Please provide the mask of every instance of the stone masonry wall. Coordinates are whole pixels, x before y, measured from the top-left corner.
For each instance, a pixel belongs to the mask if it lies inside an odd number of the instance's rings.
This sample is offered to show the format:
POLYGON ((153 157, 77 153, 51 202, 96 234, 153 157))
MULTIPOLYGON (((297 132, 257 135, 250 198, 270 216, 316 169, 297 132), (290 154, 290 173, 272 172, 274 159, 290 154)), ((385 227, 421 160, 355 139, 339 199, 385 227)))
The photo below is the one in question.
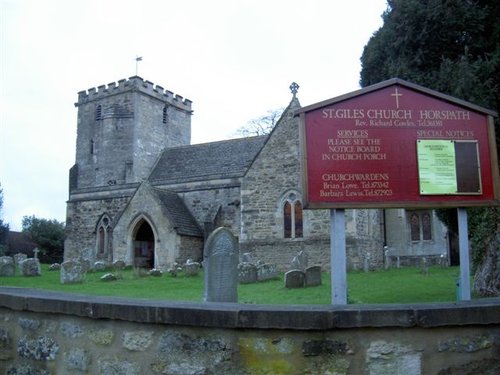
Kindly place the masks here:
POLYGON ((0 287, 0 373, 11 375, 99 374, 103 375, 182 374, 228 374, 241 375, 264 374, 357 374, 415 375, 430 374, 498 374, 500 370, 500 309, 498 301, 458 306, 428 305, 417 307, 402 306, 363 308, 353 306, 344 308, 313 307, 251 306, 232 304, 203 304, 147 302, 69 296, 61 294, 38 295, 28 291, 9 291, 0 287))
POLYGON ((187 206, 197 221, 201 228, 204 228, 204 223, 213 219, 220 206, 219 218, 219 222, 214 224, 225 227, 231 230, 234 236, 238 237, 240 232, 240 222, 239 218, 240 214, 239 208, 240 192, 239 181, 227 181, 220 183, 213 182, 197 189, 189 189, 189 186, 183 186, 181 190, 177 187, 171 187, 175 191, 182 190, 179 194, 186 203, 187 206))
POLYGON ((100 218, 104 213, 108 214, 112 221, 128 202, 130 198, 125 196, 120 197, 68 202, 67 207, 66 237, 64 247, 64 260, 80 257, 84 251, 91 250, 94 254, 96 250, 96 227, 100 218))
MULTIPOLYGON (((291 191, 302 201, 302 175, 300 161, 299 130, 299 119, 294 116, 294 111, 300 107, 298 101, 294 99, 281 118, 258 156, 243 179, 241 186, 241 229, 240 248, 241 252, 255 252, 254 258, 268 262, 277 263, 282 270, 287 270, 292 258, 301 250, 308 252, 310 264, 320 265, 325 269, 330 269, 330 215, 328 210, 303 210, 303 238, 284 238, 283 229, 283 197, 291 191)), ((348 268, 354 268, 363 261, 352 260, 351 256, 361 259, 368 252, 373 254, 370 263, 372 267, 382 264, 383 241, 378 210, 346 210, 346 228, 347 250, 349 261, 348 268)))

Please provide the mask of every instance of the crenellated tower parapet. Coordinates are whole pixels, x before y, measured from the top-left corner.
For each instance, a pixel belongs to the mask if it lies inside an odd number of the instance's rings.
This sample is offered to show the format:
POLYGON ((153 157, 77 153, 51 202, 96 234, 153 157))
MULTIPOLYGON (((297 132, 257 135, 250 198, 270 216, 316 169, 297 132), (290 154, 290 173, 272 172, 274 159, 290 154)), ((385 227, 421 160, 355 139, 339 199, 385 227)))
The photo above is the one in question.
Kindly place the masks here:
POLYGON ((85 90, 78 93, 78 100, 75 104, 78 111, 75 167, 72 171, 71 191, 94 189, 114 188, 140 182, 146 178, 164 148, 183 146, 190 144, 191 130, 192 102, 136 75, 129 78, 85 90))
POLYGON ((170 91, 165 89, 161 86, 155 84, 138 76, 133 76, 128 79, 122 79, 117 82, 111 82, 106 85, 102 85, 78 92, 78 102, 74 104, 77 107, 95 101, 99 101, 103 99, 129 92, 140 92, 177 108, 191 113, 192 101, 170 91))

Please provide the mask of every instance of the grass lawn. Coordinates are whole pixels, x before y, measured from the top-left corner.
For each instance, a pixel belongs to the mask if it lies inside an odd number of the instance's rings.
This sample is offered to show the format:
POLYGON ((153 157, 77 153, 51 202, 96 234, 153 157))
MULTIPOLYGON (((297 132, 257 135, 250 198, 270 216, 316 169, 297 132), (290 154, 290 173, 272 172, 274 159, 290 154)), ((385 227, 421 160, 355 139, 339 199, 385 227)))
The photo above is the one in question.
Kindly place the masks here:
MULTIPOLYGON (((121 279, 111 282, 104 282, 99 279, 105 272, 88 273, 83 284, 60 284, 59 271, 48 271, 48 265, 42 265, 42 277, 25 277, 18 275, 11 277, 0 277, 0 286, 11 286, 35 288, 84 294, 118 296, 122 297, 185 301, 203 301, 204 278, 202 273, 194 277, 187 277, 182 274, 175 278, 166 273, 160 277, 140 277, 134 269, 115 272, 121 279)), ((430 302, 455 302, 456 294, 455 280, 459 274, 459 268, 455 267, 444 268, 438 267, 430 267, 428 275, 423 275, 418 268, 407 267, 398 269, 384 270, 373 272, 348 272, 348 297, 350 303, 407 303, 430 302)), ((277 280, 238 286, 238 299, 240 303, 275 304, 331 304, 330 273, 323 273, 323 285, 316 287, 297 289, 288 289, 284 288, 283 275, 277 280)))

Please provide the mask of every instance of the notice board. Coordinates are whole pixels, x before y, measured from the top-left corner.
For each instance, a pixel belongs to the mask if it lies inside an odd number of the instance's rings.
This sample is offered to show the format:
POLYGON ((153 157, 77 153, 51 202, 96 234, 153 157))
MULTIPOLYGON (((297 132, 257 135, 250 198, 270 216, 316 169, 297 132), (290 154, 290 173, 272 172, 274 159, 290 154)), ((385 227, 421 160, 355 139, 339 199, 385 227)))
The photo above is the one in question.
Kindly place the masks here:
POLYGON ((298 111, 301 121, 301 140, 304 201, 306 208, 372 208, 379 207, 420 208, 486 206, 499 204, 499 188, 498 167, 493 120, 496 113, 463 101, 399 79, 393 79, 346 95, 305 107, 298 111))

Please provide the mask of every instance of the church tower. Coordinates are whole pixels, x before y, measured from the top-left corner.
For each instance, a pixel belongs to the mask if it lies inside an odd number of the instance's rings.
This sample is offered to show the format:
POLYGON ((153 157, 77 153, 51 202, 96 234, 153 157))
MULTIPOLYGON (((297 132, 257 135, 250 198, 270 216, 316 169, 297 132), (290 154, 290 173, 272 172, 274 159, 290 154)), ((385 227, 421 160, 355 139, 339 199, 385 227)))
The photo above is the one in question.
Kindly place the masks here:
POLYGON ((69 174, 69 198, 67 202, 65 253, 65 260, 82 256, 92 259, 112 260, 113 238, 113 228, 122 212, 136 192, 142 182, 147 179, 163 150, 167 148, 189 145, 191 138, 191 101, 144 80, 137 76, 129 78, 78 93, 78 100, 75 104, 78 110, 77 124, 76 161, 69 174))
POLYGON ((82 189, 138 183, 147 177, 153 165, 164 148, 191 144, 191 101, 144 80, 137 76, 114 83, 78 93, 78 102, 74 104, 78 109, 76 153, 76 163, 70 172, 70 191, 82 189))

